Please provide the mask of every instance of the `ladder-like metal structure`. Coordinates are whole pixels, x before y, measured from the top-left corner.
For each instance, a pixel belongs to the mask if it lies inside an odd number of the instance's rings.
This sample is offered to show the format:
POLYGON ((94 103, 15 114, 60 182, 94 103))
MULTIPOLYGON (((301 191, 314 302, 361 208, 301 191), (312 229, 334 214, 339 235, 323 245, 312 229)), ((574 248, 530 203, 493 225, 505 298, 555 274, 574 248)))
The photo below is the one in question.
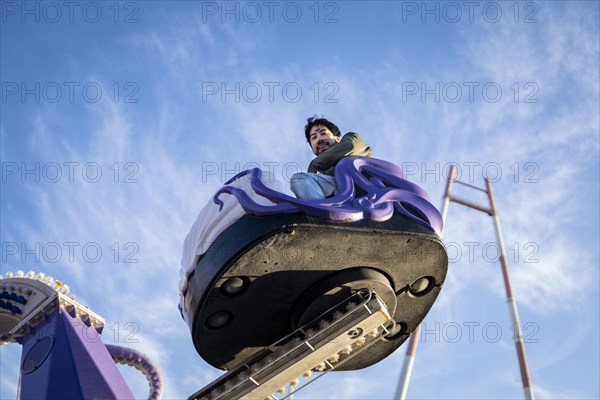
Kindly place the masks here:
MULTIPOLYGON (((445 223, 449 203, 453 202, 488 214, 493 220, 496 238, 500 251, 499 261, 500 261, 511 321, 515 329, 515 342, 525 399, 534 400, 533 390, 529 373, 523 337, 515 296, 513 291, 507 263, 505 247, 490 179, 485 178, 485 190, 455 179, 456 170, 455 166, 451 165, 443 198, 441 214, 445 223), (454 183, 460 184, 470 188, 486 193, 489 202, 489 206, 483 206, 449 194, 454 183)), ((418 339, 420 335, 420 324, 411 335, 396 393, 395 399, 405 400, 416 353, 418 339)))

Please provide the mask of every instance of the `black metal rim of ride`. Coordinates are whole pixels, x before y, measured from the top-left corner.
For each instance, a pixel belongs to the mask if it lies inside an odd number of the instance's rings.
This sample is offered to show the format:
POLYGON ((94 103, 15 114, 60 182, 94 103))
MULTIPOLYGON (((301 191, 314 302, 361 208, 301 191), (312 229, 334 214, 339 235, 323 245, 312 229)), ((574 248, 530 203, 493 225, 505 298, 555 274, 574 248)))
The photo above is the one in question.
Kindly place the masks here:
MULTIPOLYGON (((400 215, 396 214, 389 220, 384 222, 364 221, 345 223, 323 220, 298 213, 261 217, 246 215, 224 231, 212 244, 207 252, 199 261, 191 278, 185 298, 188 321, 192 334, 195 347, 199 354, 203 354, 199 333, 207 326, 199 327, 206 322, 199 317, 211 292, 226 273, 231 266, 262 243, 280 235, 293 235, 295 231, 310 229, 320 232, 338 231, 352 235, 372 235, 376 238, 392 235, 411 235, 406 242, 423 240, 439 243, 446 257, 443 274, 439 280, 427 275, 425 281, 420 282, 419 287, 426 286, 419 292, 415 292, 408 282, 401 287, 396 287, 385 270, 381 270, 368 265, 353 265, 353 267, 374 270, 387 281, 391 291, 399 297, 416 299, 427 296, 433 290, 435 299, 443 282, 447 265, 447 256, 441 240, 432 232, 400 215)), ((416 327, 412 321, 397 321, 398 329, 388 338, 387 342, 397 342, 397 345, 387 345, 396 349, 416 327)), ((303 308, 315 301, 310 299, 294 299, 295 306, 288 319, 290 332, 298 325, 303 308)), ((434 302, 429 300, 420 306, 414 312, 421 315, 419 322, 434 302)), ((315 284, 314 293, 325 290, 334 283, 315 284)), ((387 356, 392 351, 386 351, 382 357, 387 356)), ((361 368, 354 365, 349 369, 361 368)), ((330 271, 331 275, 335 276, 334 271, 330 271)), ((220 369, 222 365, 214 365, 220 369)), ((343 277, 339 284, 343 284, 343 277)))

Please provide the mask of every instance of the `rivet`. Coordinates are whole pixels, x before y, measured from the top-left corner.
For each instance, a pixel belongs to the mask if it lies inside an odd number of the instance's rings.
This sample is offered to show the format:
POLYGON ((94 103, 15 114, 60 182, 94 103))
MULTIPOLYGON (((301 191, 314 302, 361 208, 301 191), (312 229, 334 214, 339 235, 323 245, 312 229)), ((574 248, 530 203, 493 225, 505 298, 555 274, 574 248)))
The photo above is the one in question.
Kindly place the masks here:
POLYGON ((351 329, 348 333, 348 336, 353 339, 354 339, 362 335, 363 331, 361 328, 353 328, 355 329, 351 329))

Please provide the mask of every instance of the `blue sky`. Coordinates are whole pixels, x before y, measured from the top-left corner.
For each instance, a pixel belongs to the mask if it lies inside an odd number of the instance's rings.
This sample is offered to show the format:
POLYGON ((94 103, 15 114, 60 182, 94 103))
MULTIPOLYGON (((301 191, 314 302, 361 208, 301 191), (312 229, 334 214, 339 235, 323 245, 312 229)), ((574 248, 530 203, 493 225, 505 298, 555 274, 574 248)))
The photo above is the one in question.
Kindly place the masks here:
MULTIPOLYGON (((161 368, 165 382, 165 398, 183 399, 221 374, 196 355, 187 327, 177 312, 177 286, 183 240, 202 207, 221 184, 248 165, 273 170, 289 194, 289 176, 307 167, 312 155, 301 131, 308 116, 322 114, 336 122, 342 131, 358 131, 378 157, 397 163, 440 204, 447 166, 458 164, 464 181, 482 187, 484 175, 492 178, 521 319, 534 392, 539 399, 599 399, 599 132, 599 3, 594 1, 542 2, 160 2, 1 2, 1 210, 2 274, 22 268, 42 271, 69 284, 80 301, 107 319, 104 342, 132 346, 149 354, 161 368)), ((522 399, 520 378, 490 217, 452 203, 444 235, 451 258, 447 280, 438 301, 426 318, 408 394, 413 399, 522 399)), ((404 347, 380 363, 362 371, 334 373, 299 393, 297 399, 392 399, 404 357, 404 347)), ((20 352, 19 345, 0 347, 0 398, 15 398, 20 352)), ((136 396, 145 397, 145 378, 125 369, 136 396)), ((456 194, 479 202, 485 200, 476 193, 457 189, 456 194)))

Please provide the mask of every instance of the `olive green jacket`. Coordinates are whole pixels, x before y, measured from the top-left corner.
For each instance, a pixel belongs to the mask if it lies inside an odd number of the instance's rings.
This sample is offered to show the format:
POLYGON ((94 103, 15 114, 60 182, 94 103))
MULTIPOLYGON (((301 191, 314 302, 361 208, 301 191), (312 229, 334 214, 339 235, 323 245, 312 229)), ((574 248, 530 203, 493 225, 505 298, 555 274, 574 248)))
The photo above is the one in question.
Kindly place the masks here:
POLYGON ((357 133, 349 132, 343 136, 341 140, 316 157, 309 165, 308 171, 313 173, 320 172, 332 176, 334 175, 334 169, 337 163, 341 158, 349 156, 361 156, 372 157, 372 150, 360 137, 357 133))

